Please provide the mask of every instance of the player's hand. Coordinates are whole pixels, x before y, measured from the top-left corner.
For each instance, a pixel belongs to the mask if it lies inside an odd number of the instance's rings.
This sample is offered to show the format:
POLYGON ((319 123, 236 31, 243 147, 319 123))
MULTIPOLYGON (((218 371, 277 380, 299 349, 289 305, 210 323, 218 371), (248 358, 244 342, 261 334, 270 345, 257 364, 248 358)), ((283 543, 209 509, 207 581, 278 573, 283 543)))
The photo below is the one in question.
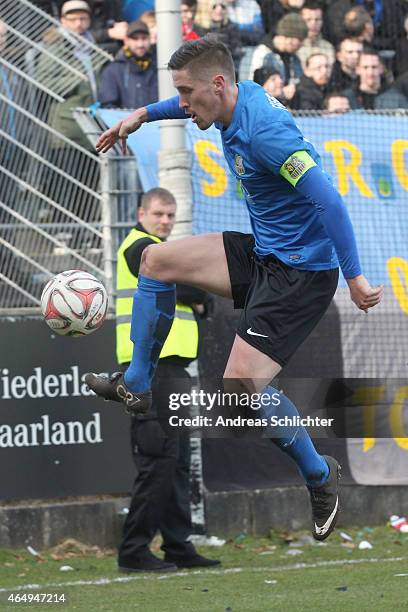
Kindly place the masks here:
POLYGON ((141 126, 147 119, 147 112, 145 107, 138 109, 133 113, 111 128, 105 131, 99 138, 96 144, 96 149, 98 153, 105 153, 111 149, 120 139, 121 142, 122 154, 127 154, 127 147, 126 143, 127 137, 141 127, 141 126))
POLYGON ((351 279, 347 279, 351 298, 358 308, 366 312, 367 313, 369 308, 371 308, 380 302, 383 294, 383 284, 372 288, 367 279, 362 275, 356 277, 351 279))
POLYGON ((97 153, 105 153, 114 146, 119 139, 119 132, 122 122, 120 122, 111 128, 102 133, 97 142, 95 146, 97 153))

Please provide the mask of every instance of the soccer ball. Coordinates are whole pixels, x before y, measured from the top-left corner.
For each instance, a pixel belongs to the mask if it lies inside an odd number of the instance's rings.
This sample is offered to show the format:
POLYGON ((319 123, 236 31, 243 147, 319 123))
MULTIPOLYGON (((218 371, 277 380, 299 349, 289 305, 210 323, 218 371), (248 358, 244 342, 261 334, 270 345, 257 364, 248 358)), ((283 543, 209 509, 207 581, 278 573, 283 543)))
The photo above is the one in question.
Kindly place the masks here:
POLYGON ((102 325, 106 316, 108 304, 108 297, 104 285, 90 273, 79 270, 68 270, 60 273, 48 281, 43 290, 41 297, 41 309, 46 323, 57 334, 67 336, 81 336, 90 334, 102 325))

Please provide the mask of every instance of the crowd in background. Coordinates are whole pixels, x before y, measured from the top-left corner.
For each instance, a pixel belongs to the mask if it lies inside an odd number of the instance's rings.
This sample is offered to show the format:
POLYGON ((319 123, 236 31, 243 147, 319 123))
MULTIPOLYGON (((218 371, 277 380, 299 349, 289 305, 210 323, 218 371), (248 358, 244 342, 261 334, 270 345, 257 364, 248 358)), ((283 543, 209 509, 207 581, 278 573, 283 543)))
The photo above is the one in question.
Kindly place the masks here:
MULTIPOLYGON (((253 79, 291 110, 324 110, 328 112, 346 112, 351 109, 385 109, 408 108, 408 0, 181 0, 182 40, 195 40, 211 32, 230 48, 235 64, 237 80, 253 79)), ((87 88, 81 83, 82 97, 75 90, 66 104, 67 108, 94 104, 106 107, 135 108, 158 100, 156 47, 157 31, 153 0, 71 0, 67 2, 36 0, 35 4, 59 20, 64 27, 95 43, 113 55, 114 59, 97 72, 88 64, 89 83, 87 88)), ((58 38, 54 36, 44 37, 43 45, 64 45, 64 34, 58 38)), ((61 116, 59 130, 75 140, 81 136, 71 132, 61 116)), ((86 62, 86 53, 82 53, 82 59, 86 62)))

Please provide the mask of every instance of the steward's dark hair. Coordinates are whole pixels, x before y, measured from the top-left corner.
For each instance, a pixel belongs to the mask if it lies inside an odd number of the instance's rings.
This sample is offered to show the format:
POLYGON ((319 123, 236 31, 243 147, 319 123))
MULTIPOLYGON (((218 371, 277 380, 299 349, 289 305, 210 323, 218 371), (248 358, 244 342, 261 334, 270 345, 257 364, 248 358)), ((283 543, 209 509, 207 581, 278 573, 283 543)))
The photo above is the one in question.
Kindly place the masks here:
POLYGON ((199 76, 201 71, 214 68, 219 70, 233 82, 235 81, 235 70, 233 60, 230 52, 228 48, 224 43, 220 42, 217 36, 213 34, 208 34, 199 40, 187 41, 176 50, 171 57, 168 63, 169 70, 181 70, 188 66, 191 70, 194 66, 194 74, 199 76))

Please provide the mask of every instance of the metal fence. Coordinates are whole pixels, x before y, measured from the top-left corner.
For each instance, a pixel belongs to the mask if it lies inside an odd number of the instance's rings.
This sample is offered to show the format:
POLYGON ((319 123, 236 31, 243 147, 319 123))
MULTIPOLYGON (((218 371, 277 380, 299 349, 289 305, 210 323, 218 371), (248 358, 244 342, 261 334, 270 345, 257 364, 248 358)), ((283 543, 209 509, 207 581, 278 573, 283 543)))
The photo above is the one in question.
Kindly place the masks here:
POLYGON ((26 0, 15 2, 2 0, 0 4, 0 20, 7 36, 0 58, 0 111, 2 119, 0 133, 0 313, 14 312, 18 309, 38 310, 39 300, 44 282, 53 274, 68 268, 85 268, 103 279, 111 290, 111 256, 107 256, 109 220, 105 221, 102 213, 107 211, 101 191, 101 163, 99 157, 92 151, 94 139, 91 134, 88 147, 73 141, 52 125, 52 113, 64 104, 66 96, 80 83, 89 80, 84 62, 74 60, 80 48, 85 51, 95 71, 111 57, 91 43, 63 30, 59 23, 26 0), (64 41, 64 45, 55 45, 56 40, 64 41))

